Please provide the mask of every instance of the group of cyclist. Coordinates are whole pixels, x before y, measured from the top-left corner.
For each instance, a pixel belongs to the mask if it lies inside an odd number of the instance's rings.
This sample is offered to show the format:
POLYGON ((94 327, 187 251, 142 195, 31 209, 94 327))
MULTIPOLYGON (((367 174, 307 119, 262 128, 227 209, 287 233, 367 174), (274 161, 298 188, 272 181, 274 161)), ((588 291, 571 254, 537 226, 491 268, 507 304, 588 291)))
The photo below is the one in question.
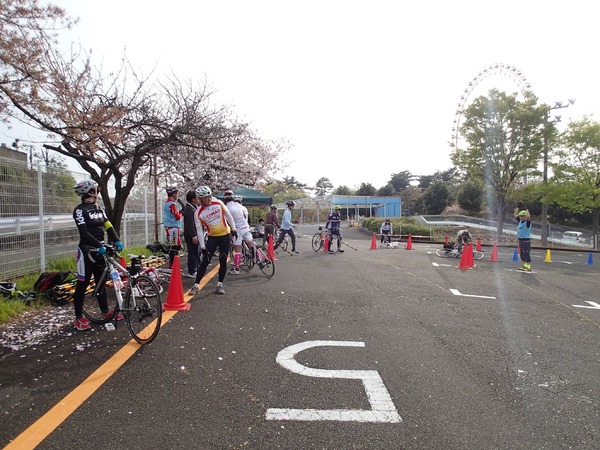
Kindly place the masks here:
MULTIPOLYGON (((223 201, 215 198, 209 186, 201 186, 187 193, 185 207, 179 200, 179 189, 175 186, 166 186, 167 197, 163 211, 163 223, 168 244, 169 268, 173 268, 173 263, 181 245, 181 231, 183 218, 183 234, 188 250, 188 274, 194 277, 194 283, 188 293, 194 296, 199 290, 199 285, 215 252, 219 249, 219 263, 218 280, 214 293, 224 294, 223 282, 227 273, 227 261, 231 245, 233 245, 233 267, 229 273, 233 275, 239 274, 242 255, 242 242, 246 242, 255 258, 256 253, 246 207, 241 204, 243 199, 229 190, 224 192, 223 201)), ((74 190, 81 198, 81 204, 76 207, 73 214, 80 236, 77 257, 77 283, 74 296, 75 312, 75 327, 79 330, 90 330, 90 323, 83 315, 83 304, 86 290, 93 276, 98 279, 104 267, 90 256, 90 250, 97 250, 98 256, 106 253, 105 231, 111 245, 118 251, 123 250, 123 244, 103 209, 98 204, 98 186, 92 179, 76 183, 74 190)), ((266 245, 279 227, 280 231, 273 249, 279 248, 288 234, 291 241, 291 254, 299 254, 291 216, 296 203, 291 200, 286 202, 286 208, 279 223, 276 205, 271 205, 264 224, 263 241, 266 245)), ((335 205, 334 210, 327 218, 326 228, 331 234, 340 237, 341 205, 335 205)), ((98 302, 103 314, 112 316, 113 312, 109 310, 106 291, 104 285, 98 292, 98 302)), ((119 313, 116 320, 121 320, 123 316, 119 313)))

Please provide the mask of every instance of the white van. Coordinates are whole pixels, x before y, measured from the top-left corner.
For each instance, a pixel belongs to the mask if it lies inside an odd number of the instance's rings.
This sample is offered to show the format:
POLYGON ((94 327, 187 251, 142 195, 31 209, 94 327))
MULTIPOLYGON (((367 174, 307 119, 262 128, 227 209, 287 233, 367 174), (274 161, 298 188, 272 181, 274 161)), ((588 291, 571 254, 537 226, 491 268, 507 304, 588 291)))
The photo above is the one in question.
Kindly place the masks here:
POLYGON ((581 242, 583 241, 582 232, 572 231, 567 231, 563 233, 563 237, 562 240, 570 242, 581 242))

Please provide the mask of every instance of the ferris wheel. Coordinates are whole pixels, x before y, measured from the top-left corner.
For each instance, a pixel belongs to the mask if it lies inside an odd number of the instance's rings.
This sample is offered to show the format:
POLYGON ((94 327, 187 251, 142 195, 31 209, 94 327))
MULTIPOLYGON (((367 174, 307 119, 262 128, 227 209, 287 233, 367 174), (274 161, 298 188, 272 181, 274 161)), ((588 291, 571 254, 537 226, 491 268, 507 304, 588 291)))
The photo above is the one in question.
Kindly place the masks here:
POLYGON ((481 82, 487 78, 494 76, 500 76, 508 78, 515 82, 520 92, 524 97, 530 90, 531 86, 524 74, 517 68, 509 64, 499 63, 489 65, 479 72, 468 84, 461 97, 455 114, 452 132, 452 139, 451 144, 455 150, 458 146, 459 132, 461 118, 471 94, 481 82))

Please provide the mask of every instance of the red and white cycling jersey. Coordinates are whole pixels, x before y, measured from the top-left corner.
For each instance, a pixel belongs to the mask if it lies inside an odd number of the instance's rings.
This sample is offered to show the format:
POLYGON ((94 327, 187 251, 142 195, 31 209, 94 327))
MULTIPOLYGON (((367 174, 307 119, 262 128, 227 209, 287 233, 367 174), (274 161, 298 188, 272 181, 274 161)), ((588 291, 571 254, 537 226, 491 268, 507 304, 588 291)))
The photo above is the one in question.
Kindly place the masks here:
MULTIPOLYGON (((232 229, 235 230, 235 222, 227 207, 219 200, 213 197, 209 206, 200 205, 195 216, 196 226, 199 230, 203 227, 207 232, 209 236, 223 236, 229 233, 232 229)), ((200 240, 201 247, 204 248, 204 244, 203 240, 200 240)))

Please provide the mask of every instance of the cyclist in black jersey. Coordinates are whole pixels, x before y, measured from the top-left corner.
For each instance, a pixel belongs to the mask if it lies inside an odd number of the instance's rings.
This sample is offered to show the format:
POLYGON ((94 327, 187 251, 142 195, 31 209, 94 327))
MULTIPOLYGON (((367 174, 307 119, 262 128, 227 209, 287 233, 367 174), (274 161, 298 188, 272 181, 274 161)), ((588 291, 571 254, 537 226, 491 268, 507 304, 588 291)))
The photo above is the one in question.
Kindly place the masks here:
MULTIPOLYGON (((105 238, 104 234, 106 230, 110 242, 114 244, 116 250, 121 251, 124 247, 112 224, 108 219, 104 210, 97 205, 97 184, 90 180, 84 180, 74 186, 75 193, 81 196, 82 202, 74 209, 73 216, 80 235, 80 240, 76 257, 77 267, 77 282, 74 295, 75 321, 74 325, 79 330, 86 330, 91 328, 89 321, 83 315, 83 304, 86 290, 93 274, 96 281, 100 277, 104 269, 103 262, 99 261, 95 262, 90 259, 88 254, 91 249, 97 249, 98 256, 106 253, 105 238)), ((97 298, 100 309, 107 317, 113 315, 109 310, 106 291, 104 285, 98 292, 97 298)), ((119 313, 116 320, 120 320, 124 317, 119 313)))
MULTIPOLYGON (((342 240, 341 231, 340 233, 341 216, 340 212, 342 207, 339 205, 335 205, 334 212, 329 214, 326 224, 325 228, 330 230, 331 235, 337 235, 341 243, 342 240)), ((329 241, 327 251, 331 253, 331 241, 329 241)), ((340 252, 344 252, 344 250, 340 248, 338 251, 340 252)))

